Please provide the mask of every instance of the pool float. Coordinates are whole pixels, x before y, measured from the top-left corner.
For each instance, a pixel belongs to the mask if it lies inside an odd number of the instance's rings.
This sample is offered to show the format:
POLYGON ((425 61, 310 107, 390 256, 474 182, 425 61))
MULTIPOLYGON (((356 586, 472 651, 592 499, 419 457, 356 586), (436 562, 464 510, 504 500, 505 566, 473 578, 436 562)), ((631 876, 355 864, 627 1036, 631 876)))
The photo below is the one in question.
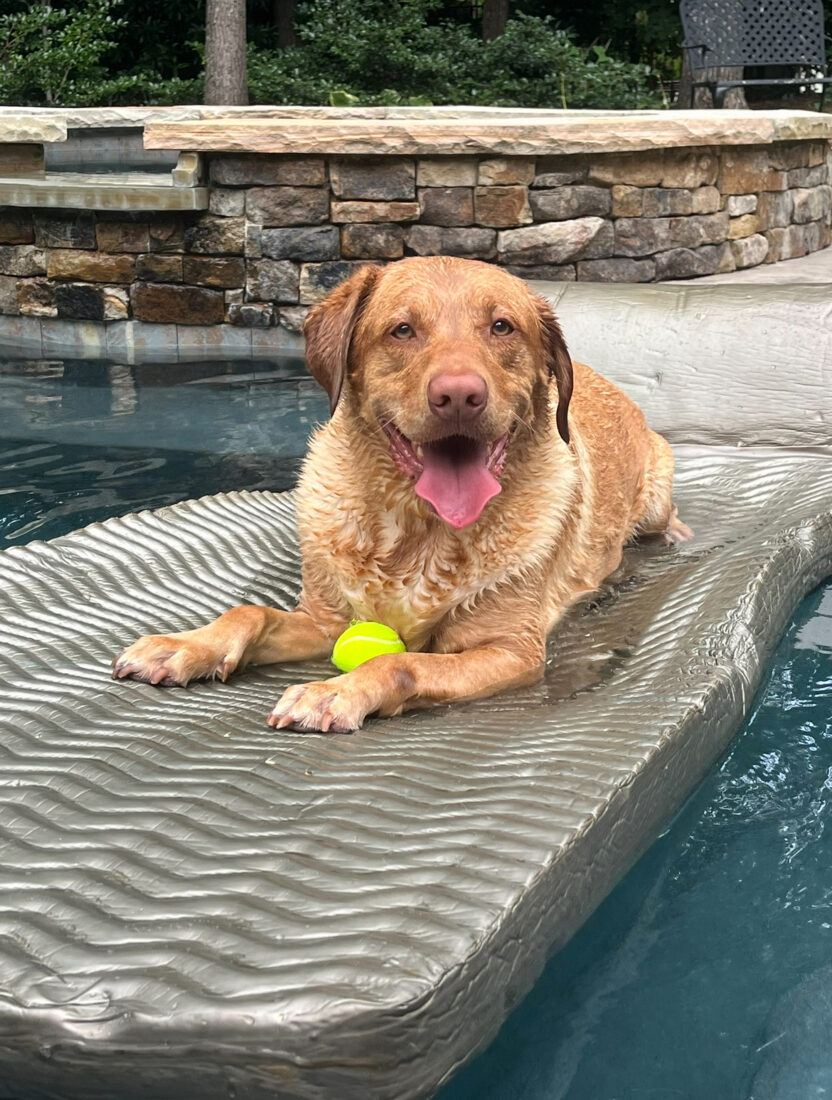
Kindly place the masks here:
MULTIPOLYGON (((675 549, 654 541, 631 548, 611 582, 570 614, 550 641, 544 681, 491 699, 386 719, 349 736, 277 734, 263 723, 269 705, 298 674, 297 665, 251 670, 229 681, 167 691, 109 679, 109 662, 126 640, 145 632, 191 628, 244 600, 291 608, 300 588, 291 494, 233 493, 121 518, 0 554, 0 839, 0 1097, 48 1100, 271 1098, 403 1098, 427 1096, 492 1035, 544 966, 656 836, 738 729, 785 623, 804 594, 832 572, 832 313, 828 286, 725 287, 547 285, 574 356, 590 362, 633 395, 677 449, 677 499, 697 538, 675 549)), ((309 679, 332 674, 322 661, 303 667, 309 679)))

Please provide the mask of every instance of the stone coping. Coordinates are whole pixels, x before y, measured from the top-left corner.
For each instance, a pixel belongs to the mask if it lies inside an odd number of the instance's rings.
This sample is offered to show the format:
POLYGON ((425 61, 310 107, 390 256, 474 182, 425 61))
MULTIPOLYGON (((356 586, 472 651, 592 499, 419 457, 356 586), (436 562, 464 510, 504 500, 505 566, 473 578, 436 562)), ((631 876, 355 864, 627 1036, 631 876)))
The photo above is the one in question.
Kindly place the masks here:
MULTIPOLYGON (((497 118, 516 118, 533 116, 537 118, 612 116, 626 113, 606 110, 536 109, 516 107, 500 108, 471 105, 414 107, 400 106, 370 107, 342 107, 299 105, 216 106, 196 104, 170 106, 115 106, 76 108, 31 108, 32 117, 58 119, 71 129, 138 128, 149 122, 222 119, 273 118, 392 119, 497 118)), ((6 116, 20 113, 20 108, 0 106, 0 121, 6 116)), ((666 111, 646 111, 641 114, 666 114, 666 111)))
POLYGON ((163 107, 28 108, 0 107, 0 143, 62 142, 70 129, 145 128, 145 145, 149 149, 231 152, 395 154, 410 155, 477 153, 536 155, 648 149, 661 146, 748 145, 803 139, 832 139, 832 116, 814 112, 729 110, 668 111, 664 110, 623 111, 505 108, 462 106, 337 108, 321 106, 262 105, 243 107, 218 107, 195 104, 163 107), (279 131, 275 131, 274 120, 283 121, 279 131))
POLYGON ((170 172, 91 173, 73 172, 51 172, 42 178, 24 177, 0 177, 0 206, 73 209, 108 211, 175 211, 207 209, 210 199, 207 187, 176 186, 170 172))
POLYGON ((20 114, 19 109, 4 109, 0 115, 0 144, 19 144, 63 142, 67 140, 67 124, 62 113, 50 111, 46 114, 36 110, 20 114))
POLYGON ((764 145, 783 141, 832 139, 832 116, 805 111, 721 111, 625 112, 574 112, 537 114, 532 111, 504 116, 492 111, 488 115, 427 117, 422 114, 397 117, 351 117, 343 112, 315 117, 282 117, 277 125, 275 118, 223 116, 190 120, 147 120, 145 127, 145 146, 149 149, 171 149, 201 152, 251 152, 284 154, 387 155, 438 155, 483 154, 532 156, 631 151, 673 147, 764 145))

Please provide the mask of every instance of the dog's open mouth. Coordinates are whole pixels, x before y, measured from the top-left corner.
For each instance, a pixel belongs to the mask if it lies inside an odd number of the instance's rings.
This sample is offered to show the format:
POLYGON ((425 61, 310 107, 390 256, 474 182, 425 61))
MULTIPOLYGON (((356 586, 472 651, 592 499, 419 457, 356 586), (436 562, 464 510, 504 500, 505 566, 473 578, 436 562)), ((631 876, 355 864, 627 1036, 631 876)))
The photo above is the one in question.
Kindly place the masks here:
POLYGON ((393 459, 400 472, 416 481, 414 491, 431 505, 440 517, 456 528, 464 528, 478 519, 488 501, 501 492, 500 478, 506 462, 509 432, 490 443, 459 435, 451 435, 439 440, 417 444, 412 442, 391 423, 384 425, 393 459))

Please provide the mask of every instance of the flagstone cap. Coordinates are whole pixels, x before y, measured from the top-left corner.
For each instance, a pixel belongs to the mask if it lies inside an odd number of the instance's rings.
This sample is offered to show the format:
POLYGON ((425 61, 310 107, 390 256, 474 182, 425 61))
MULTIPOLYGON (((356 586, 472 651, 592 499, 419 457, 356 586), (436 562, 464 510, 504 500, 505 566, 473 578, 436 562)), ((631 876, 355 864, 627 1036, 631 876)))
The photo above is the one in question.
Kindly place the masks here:
POLYGON ((634 112, 478 111, 471 109, 413 109, 411 114, 401 110, 374 115, 322 108, 311 114, 248 115, 226 111, 214 117, 178 119, 157 115, 145 120, 145 148, 207 152, 308 153, 373 155, 379 154, 428 156, 470 154, 513 156, 620 152, 672 147, 758 145, 797 140, 829 140, 832 136, 832 116, 813 112, 731 110, 634 112))
POLYGON ((16 110, 0 112, 0 144, 25 144, 61 142, 65 141, 67 136, 67 127, 62 115, 22 112, 16 110))

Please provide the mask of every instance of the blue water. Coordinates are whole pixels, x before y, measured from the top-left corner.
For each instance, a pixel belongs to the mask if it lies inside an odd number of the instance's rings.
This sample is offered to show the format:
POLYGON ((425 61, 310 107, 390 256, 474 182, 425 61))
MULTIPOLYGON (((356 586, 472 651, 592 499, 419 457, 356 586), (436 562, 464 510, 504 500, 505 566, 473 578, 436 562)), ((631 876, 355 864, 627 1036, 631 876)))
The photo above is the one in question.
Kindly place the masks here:
POLYGON ((723 762, 704 782, 684 810, 566 948, 552 959, 530 996, 513 1012, 492 1046, 438 1093, 437 1100, 772 1100, 804 1100, 832 1096, 832 630, 832 583, 805 599, 779 647, 750 719, 723 762))
MULTIPOLYGON (((832 1095, 832 835, 827 827, 832 796, 832 583, 804 601, 775 656, 749 722, 728 753, 671 826, 547 970, 490 1047, 438 1094, 437 1100, 799 1100, 832 1095)), ((247 488, 283 489, 293 485, 311 428, 327 416, 327 399, 295 361, 134 368, 109 364, 0 361, 0 547, 57 535, 107 516, 225 490, 247 488)))
POLYGON ((129 367, 109 363, 0 360, 0 549, 36 538, 46 539, 106 517, 231 489, 288 489, 295 483, 307 440, 315 425, 328 418, 328 399, 297 360, 279 362, 217 362, 188 365, 129 367))

